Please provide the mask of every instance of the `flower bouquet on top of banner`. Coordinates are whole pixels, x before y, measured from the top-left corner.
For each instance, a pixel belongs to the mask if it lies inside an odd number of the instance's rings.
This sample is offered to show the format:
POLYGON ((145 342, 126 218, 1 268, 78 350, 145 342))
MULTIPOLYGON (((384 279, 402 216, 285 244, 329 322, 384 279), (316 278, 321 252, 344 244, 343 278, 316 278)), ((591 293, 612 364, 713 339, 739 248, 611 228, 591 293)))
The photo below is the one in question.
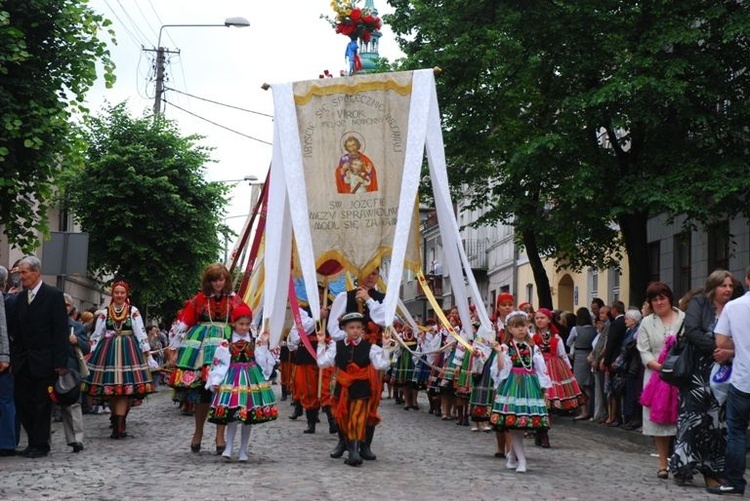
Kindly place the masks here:
POLYGON ((368 7, 357 7, 352 0, 332 0, 331 6, 335 13, 335 17, 322 16, 332 25, 336 32, 349 37, 350 41, 347 46, 345 53, 347 64, 347 75, 353 75, 362 69, 362 64, 359 55, 359 42, 367 44, 371 40, 373 33, 378 31, 382 26, 382 20, 377 16, 377 11, 368 7))

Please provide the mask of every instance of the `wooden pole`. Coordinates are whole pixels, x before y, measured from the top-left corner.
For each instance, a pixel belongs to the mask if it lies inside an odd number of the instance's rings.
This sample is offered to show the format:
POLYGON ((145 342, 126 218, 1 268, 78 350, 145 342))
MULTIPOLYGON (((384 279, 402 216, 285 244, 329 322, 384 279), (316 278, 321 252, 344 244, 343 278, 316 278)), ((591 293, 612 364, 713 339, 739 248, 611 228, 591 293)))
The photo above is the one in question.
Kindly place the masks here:
MULTIPOLYGON (((318 383, 317 394, 319 400, 322 397, 323 369, 319 367, 318 370, 318 383)), ((323 304, 323 309, 327 309, 328 305, 328 280, 327 275, 324 279, 323 304)), ((326 318, 322 319, 320 325, 323 332, 325 333, 327 320, 327 315, 326 318)))

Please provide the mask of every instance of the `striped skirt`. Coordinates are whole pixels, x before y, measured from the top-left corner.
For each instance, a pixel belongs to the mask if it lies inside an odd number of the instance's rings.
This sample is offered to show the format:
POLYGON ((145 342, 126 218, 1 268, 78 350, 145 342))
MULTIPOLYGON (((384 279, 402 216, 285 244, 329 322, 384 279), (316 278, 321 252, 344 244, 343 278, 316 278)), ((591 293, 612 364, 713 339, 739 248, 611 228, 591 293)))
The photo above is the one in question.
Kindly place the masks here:
POLYGON ((140 398, 154 392, 152 376, 144 355, 140 349, 138 341, 131 331, 123 331, 118 335, 108 336, 101 340, 91 354, 87 363, 91 374, 82 382, 82 391, 86 394, 102 399, 110 397, 125 396, 140 398))
POLYGON ((231 335, 231 328, 221 323, 201 323, 194 326, 190 329, 178 349, 176 359, 175 368, 168 382, 170 386, 179 390, 202 388, 205 384, 209 369, 212 362, 216 349, 223 340, 228 339, 231 335))
POLYGON ((545 362, 547 366, 552 385, 548 392, 548 399, 550 404, 550 408, 565 411, 573 410, 583 405, 586 400, 571 370, 564 361, 557 356, 545 354, 545 362))
POLYGON ((237 421, 247 424, 256 424, 275 420, 278 416, 275 397, 270 382, 264 379, 261 370, 254 361, 242 363, 231 363, 226 375, 213 396, 210 406, 208 417, 209 421, 216 424, 225 424, 230 422, 237 421))
POLYGON ((510 429, 549 429, 548 413, 540 383, 535 373, 529 370, 513 367, 508 378, 501 382, 494 400, 490 422, 498 432, 510 429))
POLYGON ((475 360, 471 353, 465 353, 461 366, 457 369, 457 373, 454 378, 454 385, 456 392, 456 398, 468 399, 472 393, 473 381, 472 367, 475 360))
POLYGON ((392 375, 392 381, 395 386, 403 386, 412 383, 414 377, 415 365, 412 354, 408 350, 403 350, 397 360, 395 365, 393 366, 392 375))
POLYGON ((495 396, 495 390, 491 376, 491 368, 496 362, 496 352, 493 350, 485 363, 482 373, 474 375, 474 382, 469 400, 471 420, 476 422, 487 421, 489 420, 495 396))

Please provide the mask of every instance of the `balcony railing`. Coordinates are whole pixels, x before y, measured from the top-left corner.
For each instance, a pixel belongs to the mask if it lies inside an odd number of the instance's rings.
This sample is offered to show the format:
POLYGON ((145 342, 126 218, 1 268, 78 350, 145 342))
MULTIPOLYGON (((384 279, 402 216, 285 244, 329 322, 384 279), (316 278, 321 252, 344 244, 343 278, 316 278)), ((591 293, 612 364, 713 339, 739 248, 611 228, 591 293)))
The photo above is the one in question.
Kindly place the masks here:
MULTIPOLYGON (((428 286, 435 297, 441 297, 443 294, 443 277, 440 275, 424 275, 428 286)), ((420 283, 418 287, 418 297, 422 297, 426 295, 420 283)))
POLYGON ((470 265, 473 270, 487 270, 487 239, 466 239, 462 241, 470 265))

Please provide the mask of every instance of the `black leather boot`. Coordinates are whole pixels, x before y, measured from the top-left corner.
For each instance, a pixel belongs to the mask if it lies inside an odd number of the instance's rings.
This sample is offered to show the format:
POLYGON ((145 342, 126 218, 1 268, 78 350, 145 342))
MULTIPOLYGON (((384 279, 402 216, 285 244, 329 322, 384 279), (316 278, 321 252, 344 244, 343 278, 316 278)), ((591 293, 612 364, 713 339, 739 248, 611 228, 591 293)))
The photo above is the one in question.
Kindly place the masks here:
POLYGON ((338 428, 335 419, 332 414, 330 405, 323 407, 323 412, 327 415, 329 430, 329 434, 334 434, 338 433, 338 428))
POLYGON ((289 416, 289 419, 295 420, 303 414, 303 408, 300 402, 294 402, 294 407, 293 414, 289 416))
POLYGON ((286 401, 287 399, 288 394, 288 390, 286 386, 282 386, 281 391, 281 396, 280 401, 286 401))
POLYGON ((377 456, 371 451, 371 444, 373 439, 375 427, 373 426, 366 426, 366 438, 364 442, 360 442, 359 452, 362 459, 367 460, 376 460, 377 456))
POLYGON ((314 410, 307 410, 305 411, 307 422, 307 428, 302 433, 309 434, 315 434, 316 424, 318 420, 318 410, 316 409, 314 410))
POLYGON ((362 459, 360 456, 359 451, 360 441, 348 441, 347 444, 348 452, 348 456, 345 463, 351 466, 358 466, 362 464, 362 459))
POLYGON ((343 454, 347 449, 347 443, 343 435, 339 430, 339 440, 337 444, 330 454, 330 458, 339 458, 343 456, 343 454))

